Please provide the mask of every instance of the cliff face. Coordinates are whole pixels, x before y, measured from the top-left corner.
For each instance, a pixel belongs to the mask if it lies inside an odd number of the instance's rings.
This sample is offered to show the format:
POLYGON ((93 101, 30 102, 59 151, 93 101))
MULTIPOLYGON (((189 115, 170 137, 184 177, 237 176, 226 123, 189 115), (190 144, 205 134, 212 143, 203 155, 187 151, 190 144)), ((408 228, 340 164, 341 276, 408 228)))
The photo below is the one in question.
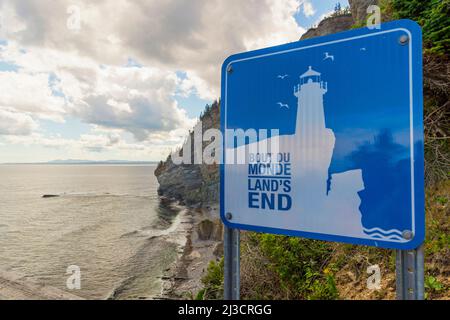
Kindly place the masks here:
MULTIPOLYGON (((169 155, 166 161, 160 163, 155 171, 155 175, 160 185, 158 191, 160 195, 183 202, 188 205, 215 203, 219 201, 219 174, 218 165, 192 164, 175 165, 169 155)), ((207 106, 204 114, 200 117, 203 132, 212 128, 220 129, 220 103, 214 102, 211 106, 207 106)), ((203 148, 206 146, 211 142, 203 142, 203 148)), ((191 141, 193 145, 193 133, 191 133, 191 141)))
POLYGON ((379 2, 379 0, 349 0, 350 11, 344 9, 340 12, 336 12, 332 14, 328 17, 322 20, 316 28, 312 28, 303 34, 300 40, 303 40, 319 36, 322 36, 335 33, 344 31, 350 29, 353 25, 362 23, 366 20, 368 6, 373 5, 377 5, 379 2))
POLYGON ((326 18, 320 22, 317 28, 311 28, 301 36, 300 40, 303 40, 315 37, 322 36, 339 32, 347 30, 351 27, 353 23, 353 19, 351 13, 342 15, 326 18))
POLYGON ((378 0, 349 0, 350 9, 353 20, 356 23, 360 23, 364 21, 367 15, 367 10, 368 6, 373 5, 378 5, 380 1, 378 0))
POLYGON ((202 187, 202 178, 198 165, 175 165, 170 158, 165 161, 163 165, 158 166, 155 174, 160 185, 158 190, 158 194, 171 198, 185 202, 187 204, 193 204, 200 201, 200 197, 199 193, 202 187))
MULTIPOLYGON (((155 171, 155 174, 160 185, 158 191, 160 195, 170 198, 178 200, 188 205, 215 203, 219 202, 219 171, 217 165, 175 165, 169 155, 166 161, 160 163, 155 171)), ((378 0, 349 0, 351 13, 344 11, 336 13, 320 22, 317 28, 309 29, 301 38, 301 40, 348 30, 353 24, 364 20, 366 15, 366 10, 368 5, 378 3, 378 0)), ((215 101, 212 105, 207 107, 204 113, 201 117, 203 132, 211 128, 220 129, 220 104, 215 101)), ((191 133, 191 141, 193 141, 193 133, 191 133)), ((209 143, 204 143, 204 147, 209 143)))

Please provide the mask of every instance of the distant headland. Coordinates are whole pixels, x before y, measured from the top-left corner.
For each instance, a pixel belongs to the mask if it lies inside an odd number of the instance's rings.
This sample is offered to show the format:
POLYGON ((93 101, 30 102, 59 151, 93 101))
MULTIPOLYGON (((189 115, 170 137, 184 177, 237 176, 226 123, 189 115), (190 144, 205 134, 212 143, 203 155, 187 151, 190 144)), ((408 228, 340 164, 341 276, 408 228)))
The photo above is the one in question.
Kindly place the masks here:
POLYGON ((54 160, 46 162, 28 162, 6 163, 0 163, 0 165, 40 165, 154 165, 158 164, 158 161, 139 161, 117 160, 102 160, 98 161, 92 160, 68 159, 64 160, 54 160))

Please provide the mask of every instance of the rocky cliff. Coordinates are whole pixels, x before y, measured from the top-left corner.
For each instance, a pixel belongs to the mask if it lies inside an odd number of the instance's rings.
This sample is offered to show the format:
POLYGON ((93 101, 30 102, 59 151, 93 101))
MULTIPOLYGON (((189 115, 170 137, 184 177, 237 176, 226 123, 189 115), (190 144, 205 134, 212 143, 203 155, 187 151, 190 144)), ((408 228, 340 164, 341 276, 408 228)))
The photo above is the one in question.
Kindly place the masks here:
POLYGON ((328 17, 322 20, 316 28, 311 28, 301 36, 300 40, 303 40, 315 37, 322 36, 339 32, 347 30, 353 25, 353 20, 352 16, 349 12, 348 14, 337 15, 328 17))
MULTIPOLYGON (((194 164, 175 165, 170 156, 164 162, 160 162, 154 173, 160 185, 158 191, 160 195, 180 201, 188 205, 201 205, 218 202, 219 198, 219 174, 218 165, 194 164)), ((220 129, 220 103, 216 101, 210 106, 208 105, 200 118, 203 132, 211 128, 220 129)), ((193 132, 191 132, 191 142, 193 145, 193 132)), ((204 143, 204 147, 209 143, 204 143)))
POLYGON ((353 20, 355 24, 358 24, 362 22, 366 19, 367 13, 367 8, 371 5, 378 5, 380 2, 380 0, 349 0, 350 9, 353 20))
POLYGON ((310 38, 332 34, 350 29, 353 25, 358 25, 364 22, 367 16, 367 8, 371 5, 378 4, 380 0, 349 0, 349 8, 334 12, 320 22, 317 27, 310 29, 301 36, 300 40, 304 40, 310 38))

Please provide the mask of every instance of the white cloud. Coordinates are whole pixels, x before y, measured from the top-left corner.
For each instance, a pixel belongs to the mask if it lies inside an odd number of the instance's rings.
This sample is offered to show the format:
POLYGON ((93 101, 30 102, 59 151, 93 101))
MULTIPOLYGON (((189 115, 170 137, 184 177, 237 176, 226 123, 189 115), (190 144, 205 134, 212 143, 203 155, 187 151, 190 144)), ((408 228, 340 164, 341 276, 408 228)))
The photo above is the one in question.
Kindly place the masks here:
POLYGON ((78 153, 99 150, 134 150, 133 154, 164 154, 182 140, 187 130, 195 123, 177 103, 174 96, 195 94, 203 99, 211 100, 219 96, 221 63, 229 54, 297 40, 305 30, 298 26, 294 17, 302 2, 298 0, 208 0, 135 0, 98 1, 78 0, 36 0, 10 1, 0 0, 0 13, 3 17, 2 35, 8 40, 7 45, 0 44, 0 59, 18 67, 18 72, 0 72, 0 105, 4 118, 19 114, 23 116, 15 130, 8 128, 8 132, 16 132, 25 136, 9 137, 10 143, 29 143, 54 148, 73 148, 78 153), (91 133, 83 136, 77 141, 45 136, 36 126, 42 118, 61 122, 70 115, 93 126, 91 133), (80 6, 81 30, 75 31, 67 29, 68 14, 67 8, 72 5, 80 6), (124 67, 130 58, 140 62, 144 67, 124 67), (176 71, 182 71, 187 77, 179 78, 176 71))
POLYGON ((64 107, 65 103, 64 99, 53 95, 49 82, 49 78, 48 74, 31 74, 20 71, 18 72, 0 72, 0 81, 1 85, 0 96, 0 107, 10 109, 17 112, 32 113, 38 117, 44 119, 51 119, 55 121, 63 121, 64 107))
POLYGON ((330 16, 334 13, 333 9, 332 11, 329 11, 319 16, 319 18, 314 22, 314 26, 317 27, 322 20, 330 16))
MULTIPOLYGON (((34 148, 44 148, 49 151, 49 154, 56 154, 52 151, 57 151, 58 157, 62 159, 80 159, 103 160, 120 159, 144 161, 164 159, 174 148, 164 144, 157 144, 146 142, 136 143, 125 141, 122 136, 118 136, 114 137, 109 134, 96 133, 83 134, 79 139, 69 139, 58 136, 45 136, 40 133, 34 133, 22 136, 14 135, 0 136, 0 146, 4 147, 12 145, 19 147, 23 150, 37 150, 34 148)), ((54 160, 54 157, 39 156, 32 153, 19 160, 28 162, 54 160)), ((12 159, 7 161, 20 161, 12 159)))
POLYGON ((0 135, 27 135, 31 134, 33 130, 37 129, 37 124, 29 115, 21 113, 12 112, 6 109, 0 107, 0 135))
POLYGON ((108 128, 124 129, 132 133, 140 141, 148 139, 151 133, 160 132, 169 132, 178 128, 188 129, 192 124, 194 120, 188 118, 185 111, 179 107, 173 96, 177 88, 179 81, 176 74, 155 68, 141 67, 143 68, 106 67, 98 69, 94 79, 80 100, 75 103, 71 113, 88 123, 95 124, 108 128))
POLYGON ((152 132, 165 132, 181 128, 187 129, 195 121, 188 118, 185 111, 178 106, 174 96, 182 80, 173 72, 154 67, 101 66, 91 59, 49 49, 36 48, 23 53, 14 43, 3 47, 2 58, 20 67, 19 72, 0 72, 0 82, 4 90, 0 90, 0 106, 8 107, 17 111, 27 112, 36 117, 57 120, 61 120, 62 115, 74 116, 89 124, 94 124, 110 128, 121 129, 131 132, 139 140, 145 140, 152 132), (54 96, 54 90, 64 97, 54 96))
MULTIPOLYGON (((81 29, 78 33, 67 29, 66 24, 69 17, 66 11, 69 5, 73 5, 73 1, 30 0, 26 1, 3 2, 3 7, 17 16, 15 25, 21 24, 25 29, 12 26, 7 34, 9 39, 18 41, 23 45, 77 53, 81 56, 89 56, 99 63, 121 65, 132 55, 145 64, 172 70, 183 70, 191 74, 191 78, 199 77, 209 85, 209 95, 218 96, 221 62, 231 53, 297 40, 305 30, 298 26, 293 16, 299 10, 299 0, 260 0, 256 1, 226 0, 169 0, 165 1, 147 0, 134 1, 118 0, 113 3, 106 1, 93 2, 86 0, 76 1, 80 8, 81 20, 81 29)), ((303 6, 304 11, 310 13, 313 8, 306 2, 303 6)), ((205 97, 204 90, 200 89, 205 97)))
POLYGON ((181 96, 187 97, 190 95, 197 95, 201 99, 213 101, 216 97, 209 88, 208 83, 204 80, 194 74, 187 73, 185 79, 180 80, 179 85, 179 92, 181 96))
POLYGON ((303 13, 306 17, 309 17, 314 15, 316 11, 313 6, 311 2, 307 1, 303 1, 302 5, 302 9, 303 13))

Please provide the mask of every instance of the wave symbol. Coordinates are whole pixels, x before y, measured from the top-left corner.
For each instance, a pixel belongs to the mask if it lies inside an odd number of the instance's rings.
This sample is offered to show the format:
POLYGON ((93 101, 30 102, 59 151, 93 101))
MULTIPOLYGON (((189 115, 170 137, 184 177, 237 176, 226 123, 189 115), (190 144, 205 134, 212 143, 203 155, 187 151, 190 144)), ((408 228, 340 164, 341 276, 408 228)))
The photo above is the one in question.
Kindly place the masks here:
POLYGON ((380 239, 385 240, 396 240, 400 241, 404 240, 402 236, 402 232, 400 230, 394 229, 386 230, 379 228, 374 227, 370 229, 366 228, 363 229, 365 233, 371 236, 371 237, 380 239))

